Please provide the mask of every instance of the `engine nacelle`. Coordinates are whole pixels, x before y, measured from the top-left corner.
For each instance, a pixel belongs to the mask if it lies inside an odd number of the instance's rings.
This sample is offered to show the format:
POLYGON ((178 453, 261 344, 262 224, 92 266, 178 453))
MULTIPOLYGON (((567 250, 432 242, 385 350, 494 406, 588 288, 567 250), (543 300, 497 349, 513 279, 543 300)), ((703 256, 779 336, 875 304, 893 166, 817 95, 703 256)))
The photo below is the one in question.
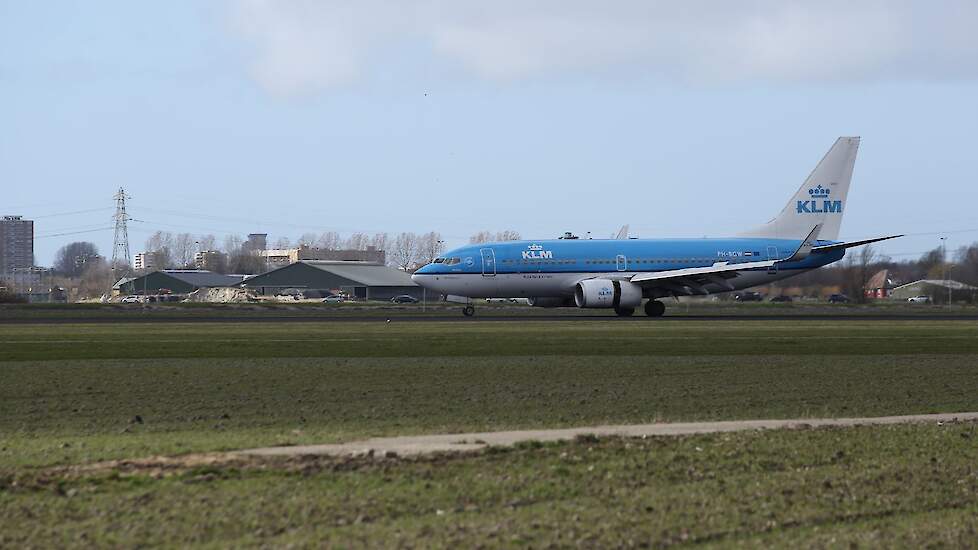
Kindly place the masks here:
POLYGON ((533 307, 555 308, 558 307, 570 307, 574 305, 573 301, 568 298, 558 297, 532 297, 527 299, 528 304, 533 307))
POLYGON ((601 279, 587 279, 578 283, 575 289, 575 304, 581 308, 635 308, 640 305, 643 295, 641 287, 628 281, 601 279))

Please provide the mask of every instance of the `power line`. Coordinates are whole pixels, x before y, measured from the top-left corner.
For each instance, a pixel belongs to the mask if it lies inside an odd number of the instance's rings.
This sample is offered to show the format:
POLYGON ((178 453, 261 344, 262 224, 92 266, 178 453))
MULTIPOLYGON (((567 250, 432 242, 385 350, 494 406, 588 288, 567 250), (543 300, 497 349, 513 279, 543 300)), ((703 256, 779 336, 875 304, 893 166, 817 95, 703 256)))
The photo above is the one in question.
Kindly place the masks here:
POLYGON ((225 229, 206 228, 198 226, 190 226, 183 224, 174 224, 149 220, 130 218, 130 221, 139 224, 146 224, 147 227, 142 228, 138 227, 134 227, 133 229, 139 231, 151 231, 151 228, 162 227, 167 227, 187 230, 202 231, 229 234, 234 234, 239 232, 225 229))
MULTIPOLYGON (((334 231, 346 233, 354 232, 373 233, 390 233, 390 231, 380 231, 375 228, 355 228, 332 226, 321 226, 301 224, 252 218, 239 218, 187 212, 151 207, 139 206, 138 211, 146 211, 183 217, 211 221, 243 223, 253 226, 285 227, 307 231, 334 231)), ((469 238, 458 235, 443 235, 444 237, 462 239, 469 238)), ((220 232, 234 234, 240 233, 242 231, 220 230, 214 230, 220 232)), ((170 225, 174 227, 181 227, 176 225, 161 223, 157 225, 170 225)))
POLYGON ((67 212, 48 214, 37 216, 31 216, 32 219, 41 219, 46 218, 66 216, 89 213, 111 210, 113 207, 100 207, 102 208, 97 208, 67 212))
POLYGON ((35 235, 34 237, 35 241, 37 239, 55 237, 89 233, 102 231, 106 231, 114 229, 113 227, 103 227, 101 228, 90 229, 84 230, 58 233, 39 235, 35 235))
POLYGON ((978 232, 978 228, 971 228, 967 229, 959 229, 943 231, 920 232, 918 233, 908 233, 903 236, 932 236, 937 235, 956 234, 963 233, 978 232))
POLYGON ((67 226, 63 227, 47 228, 44 234, 55 233, 60 233, 77 231, 81 231, 100 228, 104 226, 104 221, 96 223, 90 223, 79 225, 67 226))

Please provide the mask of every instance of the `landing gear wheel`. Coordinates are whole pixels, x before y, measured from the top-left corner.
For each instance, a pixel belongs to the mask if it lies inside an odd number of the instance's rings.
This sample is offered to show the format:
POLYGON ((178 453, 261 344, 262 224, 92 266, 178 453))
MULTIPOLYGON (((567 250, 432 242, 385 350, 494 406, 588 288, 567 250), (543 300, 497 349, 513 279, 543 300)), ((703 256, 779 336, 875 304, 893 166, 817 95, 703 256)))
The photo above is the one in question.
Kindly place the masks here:
POLYGON ((475 308, 471 305, 463 307, 462 312, 464 316, 469 317, 473 316, 475 312, 475 308))
POLYGON ((625 317, 632 316, 635 310, 634 308, 615 308, 615 312, 618 316, 625 317))
POLYGON ((665 306, 662 302, 655 300, 649 300, 644 307, 646 315, 650 317, 659 317, 663 315, 665 310, 665 306))

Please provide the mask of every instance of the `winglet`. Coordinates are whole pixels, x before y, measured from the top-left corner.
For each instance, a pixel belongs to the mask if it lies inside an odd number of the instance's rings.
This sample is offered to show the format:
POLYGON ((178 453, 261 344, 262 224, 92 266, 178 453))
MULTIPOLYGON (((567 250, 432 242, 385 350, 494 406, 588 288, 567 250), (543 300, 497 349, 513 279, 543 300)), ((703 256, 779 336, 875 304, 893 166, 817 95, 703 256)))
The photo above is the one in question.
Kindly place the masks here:
POLYGON ((805 239, 801 243, 797 250, 788 258, 781 261, 788 262, 799 261, 807 257, 813 250, 815 241, 816 241, 823 225, 822 223, 818 223, 813 228, 805 239))

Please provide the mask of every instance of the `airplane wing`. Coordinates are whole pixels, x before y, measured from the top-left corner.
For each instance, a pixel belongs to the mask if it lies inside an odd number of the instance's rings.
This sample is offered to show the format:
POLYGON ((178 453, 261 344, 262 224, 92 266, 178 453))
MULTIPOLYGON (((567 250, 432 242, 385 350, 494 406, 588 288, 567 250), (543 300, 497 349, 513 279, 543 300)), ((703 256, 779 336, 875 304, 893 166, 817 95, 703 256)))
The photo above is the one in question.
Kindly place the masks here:
POLYGON ((711 266, 678 269, 649 273, 636 274, 629 281, 643 286, 664 288, 674 294, 710 294, 705 286, 712 283, 730 290, 736 289, 730 280, 737 277, 741 271, 772 268, 779 262, 796 261, 802 259, 814 250, 813 244, 823 224, 816 224, 792 255, 785 259, 733 263, 725 261, 715 263, 711 266))
POLYGON ((780 260, 767 260, 763 261, 737 263, 717 262, 711 266, 679 269, 648 273, 636 274, 629 281, 647 287, 659 287, 685 294, 691 294, 695 293, 708 294, 704 286, 711 283, 717 284, 733 291, 735 287, 728 281, 738 276, 738 272, 745 270, 760 269, 766 269, 774 266, 780 260), (686 289, 692 289, 692 293, 686 289))
POLYGON ((899 235, 819 246, 813 246, 822 224, 818 224, 813 228, 794 253, 785 259, 735 263, 727 262, 716 262, 711 266, 688 268, 637 274, 628 280, 641 286, 662 288, 674 294, 709 294, 705 286, 711 283, 721 286, 729 290, 735 289, 730 280, 736 278, 741 271, 773 268, 778 263, 801 260, 810 254, 853 247, 898 237, 899 235))

